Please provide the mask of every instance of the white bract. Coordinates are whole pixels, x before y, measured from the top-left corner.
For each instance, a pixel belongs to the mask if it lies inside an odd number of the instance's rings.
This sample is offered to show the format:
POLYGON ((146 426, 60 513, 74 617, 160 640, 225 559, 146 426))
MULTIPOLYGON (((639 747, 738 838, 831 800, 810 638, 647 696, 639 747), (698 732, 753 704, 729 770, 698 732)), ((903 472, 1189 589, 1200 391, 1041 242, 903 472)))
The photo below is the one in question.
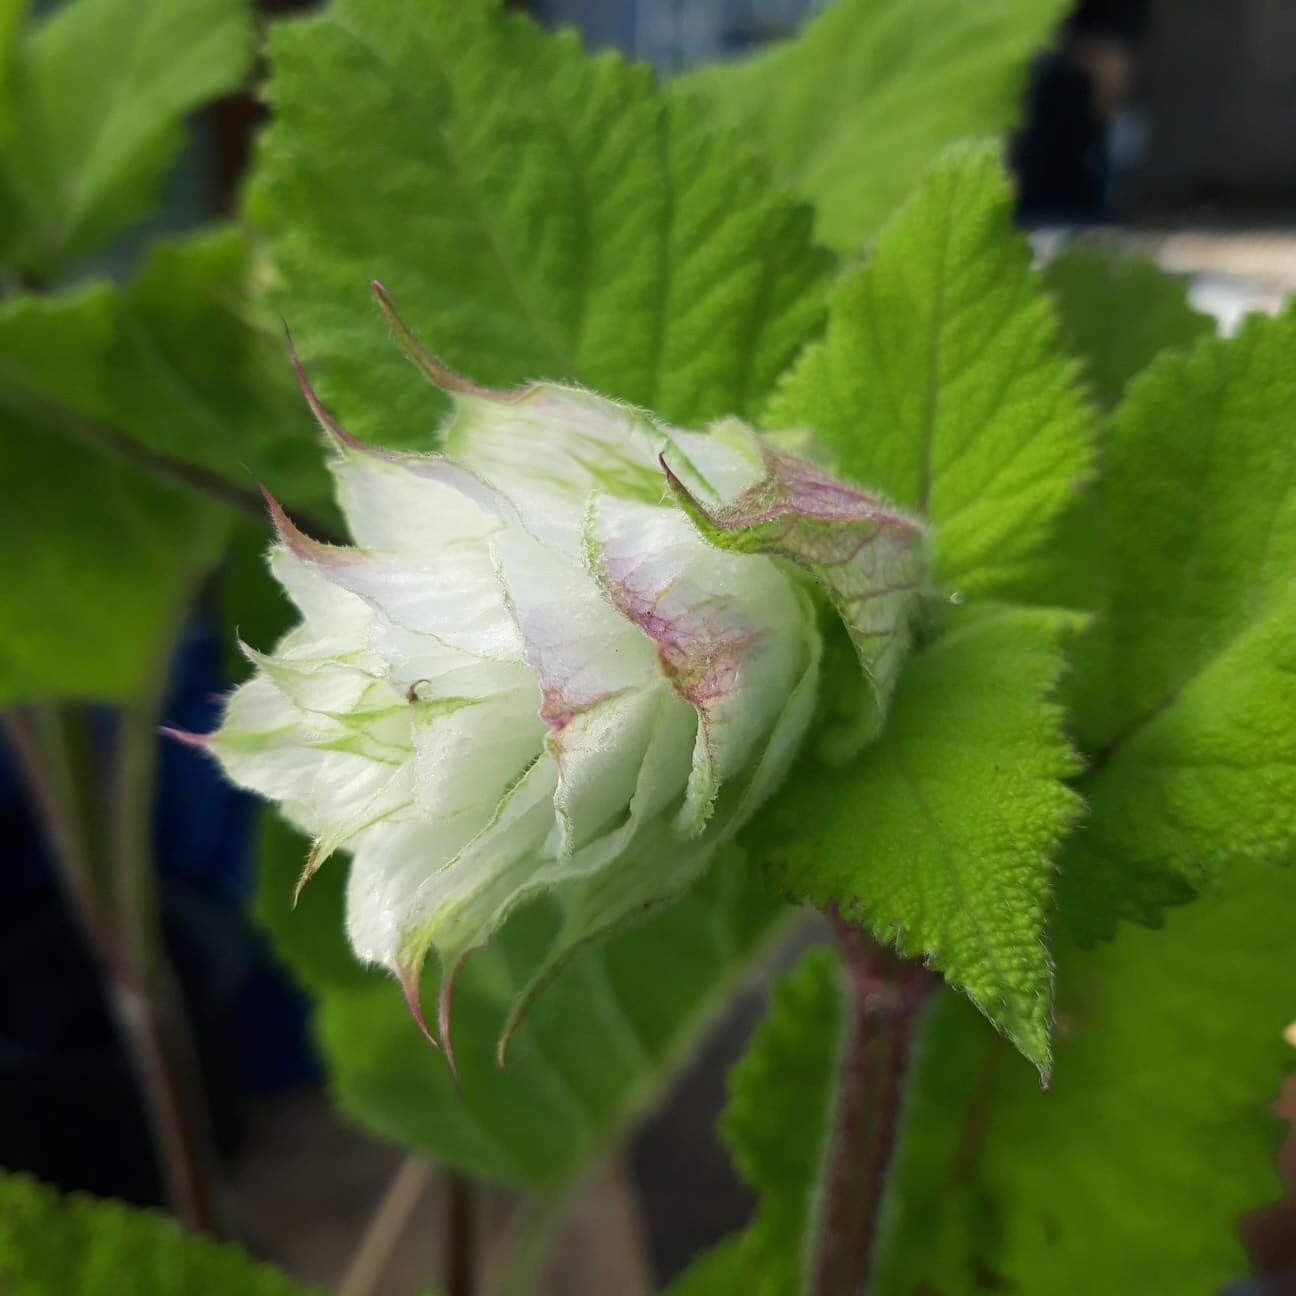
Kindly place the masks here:
POLYGON ((774 789, 795 757, 817 705, 823 608, 836 608, 853 641, 881 712, 905 649, 922 552, 917 524, 728 420, 701 434, 664 427, 644 412, 575 388, 540 383, 511 392, 484 391, 452 375, 413 343, 415 360, 454 400, 439 454, 386 453, 353 441, 302 387, 333 443, 331 464, 354 548, 310 540, 270 501, 279 540, 269 564, 303 618, 269 655, 246 649, 257 674, 232 695, 220 730, 206 741, 231 778, 277 803, 286 817, 314 839, 302 881, 341 848, 351 854, 346 928, 357 955, 394 971, 419 1019, 417 980, 428 951, 435 950, 442 964, 440 1032, 446 1042, 450 988, 459 965, 524 898, 549 891, 562 907, 563 928, 533 987, 582 942, 681 891, 774 789))

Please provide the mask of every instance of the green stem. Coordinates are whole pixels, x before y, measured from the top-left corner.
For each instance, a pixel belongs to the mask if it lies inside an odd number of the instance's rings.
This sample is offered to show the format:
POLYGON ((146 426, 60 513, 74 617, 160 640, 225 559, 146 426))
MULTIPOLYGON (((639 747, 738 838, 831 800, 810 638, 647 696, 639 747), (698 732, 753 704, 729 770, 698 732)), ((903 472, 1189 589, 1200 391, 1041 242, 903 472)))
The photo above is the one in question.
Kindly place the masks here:
POLYGON ((866 1291, 875 1248, 877 1224, 890 1165, 914 1028, 935 977, 919 963, 902 957, 831 913, 849 987, 846 1033, 842 1049, 836 1111, 827 1156, 816 1243, 812 1258, 810 1291, 817 1296, 857 1296, 866 1291))

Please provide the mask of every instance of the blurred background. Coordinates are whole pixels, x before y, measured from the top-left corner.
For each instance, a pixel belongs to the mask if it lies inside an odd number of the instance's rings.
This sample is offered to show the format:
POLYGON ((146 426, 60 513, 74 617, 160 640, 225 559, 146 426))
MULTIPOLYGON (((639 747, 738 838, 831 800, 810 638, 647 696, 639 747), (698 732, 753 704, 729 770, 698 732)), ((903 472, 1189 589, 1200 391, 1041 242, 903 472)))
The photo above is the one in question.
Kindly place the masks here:
MULTIPOLYGON (((1289 0, 1083 0, 1032 66, 1011 154, 1019 190, 1019 216, 1044 256, 1074 238, 1135 248, 1188 281, 1193 302, 1231 328, 1247 310, 1275 310, 1296 284, 1296 5, 1289 0)), ((155 844, 166 939, 192 1020, 220 1159, 225 1163, 232 1232, 303 1279, 344 1291, 412 1292, 446 1264, 436 1220, 466 1213, 479 1240, 508 1235, 513 1204, 504 1192, 464 1200, 464 1190, 346 1125, 328 1108, 310 1041, 310 1002, 270 954, 249 913, 253 882, 252 807, 198 753, 162 743, 155 844)), ((145 1121, 92 969, 54 881, 18 774, 0 746, 0 815, 6 858, 0 879, 0 1162, 62 1186, 147 1204, 162 1200, 145 1121)), ((724 1094, 724 1074, 761 1010, 758 988, 741 1000, 661 1108, 644 1123, 625 1157, 585 1192, 557 1240, 541 1291, 637 1296, 676 1273, 699 1249, 742 1224, 751 1205, 710 1132, 724 1094)), ((618 46, 670 73, 738 54, 791 32, 814 6, 794 0, 537 0, 516 4, 547 24, 575 24, 593 46, 618 46)), ((157 220, 111 250, 107 265, 126 265, 156 229, 185 230, 234 209, 261 108, 249 97, 224 100, 192 122, 190 146, 157 220)), ((229 677, 221 620, 201 613, 190 622, 172 666, 164 713, 168 723, 196 733, 213 728, 229 677)), ((1247 1225, 1253 1253, 1271 1273, 1296 1262, 1291 1215, 1278 1207, 1247 1225)), ((305 7, 290 0, 262 0, 267 16, 305 7)))

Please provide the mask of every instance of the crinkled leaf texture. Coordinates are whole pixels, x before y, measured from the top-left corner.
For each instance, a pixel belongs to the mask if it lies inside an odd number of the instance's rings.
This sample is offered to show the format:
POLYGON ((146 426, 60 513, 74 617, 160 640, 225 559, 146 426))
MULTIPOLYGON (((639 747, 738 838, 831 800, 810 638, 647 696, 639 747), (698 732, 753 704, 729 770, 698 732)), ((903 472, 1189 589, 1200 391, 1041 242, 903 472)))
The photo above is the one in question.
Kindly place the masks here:
POLYGON ((883 1296, 908 1296, 925 1285, 952 1296, 992 1287, 1062 1296, 1094 1292, 1216 1292, 1248 1269, 1237 1231, 1238 1217, 1280 1195, 1275 1159, 1282 1130, 1271 1109, 1292 1056, 1282 1034, 1292 1017, 1291 934, 1296 916, 1296 875, 1275 870, 1242 869, 1221 889, 1169 914, 1162 930, 1125 927, 1113 942, 1086 951, 1065 944, 1059 952, 1057 1057, 1052 1091, 1042 1094, 991 1034, 952 996, 934 1006, 917 1050, 874 1288, 883 1296))
MULTIPOLYGON (((957 149, 938 162, 882 235, 871 258, 837 286, 825 338, 809 347, 781 384, 766 417, 771 424, 813 428, 844 476, 866 482, 930 523, 931 581, 953 591, 953 599, 1008 592, 1047 567, 1047 546, 1091 465, 1090 412, 1023 239, 1011 229, 1011 193, 993 148, 957 149)), ((954 628, 907 667, 891 720, 876 747, 834 770, 808 768, 774 808, 776 838, 760 827, 752 838, 790 895, 837 905, 909 954, 929 956, 1045 1072, 1048 1064, 1050 965, 1044 937, 1054 861, 1078 801, 1060 782, 1077 771, 1050 694, 1063 671, 1059 636, 1077 623, 1063 614, 1002 610, 954 628)))
POLYGON ((1076 759, 1062 732, 1062 711, 1050 697, 1063 668, 1062 639, 1076 627, 1072 615, 1032 608, 981 609, 957 619, 934 644, 914 656, 901 677, 891 713, 880 739, 850 763, 834 767, 806 761, 745 837, 785 892, 836 908, 906 954, 927 959, 1044 1073, 1049 1071, 1052 967, 1044 938, 1054 860, 1080 802, 1062 781, 1077 771, 1076 759))
POLYGON ((1063 349, 1050 300, 1030 264, 1030 245, 1012 228, 1012 193, 995 147, 953 149, 936 163, 882 234, 870 258, 835 287, 825 339, 807 348, 780 386, 764 419, 768 427, 810 427, 832 452, 841 473, 932 522, 932 575, 947 589, 965 595, 1002 593, 1027 576, 1049 543, 1059 517, 1092 467, 1092 412, 1084 398, 1079 368, 1063 349))
POLYGON ((503 385, 539 378, 579 382, 687 425, 758 409, 777 376, 821 323, 823 294, 833 259, 810 243, 810 213, 772 189, 765 167, 737 134, 705 131, 694 114, 666 100, 648 70, 609 53, 586 58, 573 32, 548 34, 494 0, 338 0, 317 17, 275 25, 269 46, 274 70, 265 91, 275 116, 262 141, 249 208, 273 244, 275 308, 291 323, 304 363, 353 432, 372 444, 427 449, 436 420, 417 377, 394 351, 364 289, 374 277, 396 289, 412 325, 450 364, 484 382, 503 385))
POLYGON ((793 38, 738 62, 705 67, 675 83, 682 101, 710 107, 714 116, 759 141, 780 179, 816 206, 818 237, 847 254, 862 247, 940 149, 964 137, 999 132, 1013 123, 1030 54, 1045 45, 1067 6, 1056 0, 837 0, 793 38))
POLYGON ((1296 383, 1289 357, 1296 351, 1296 308, 1279 317, 1252 317, 1232 339, 1207 338, 1187 353, 1169 353, 1134 380, 1111 421, 1091 547, 1099 571, 1098 614, 1080 646, 1068 697, 1079 741, 1094 761, 1080 787, 1090 805, 1089 823, 1067 854, 1061 874, 1061 910, 1073 930, 1086 939, 1111 933, 1117 917, 1155 923, 1167 906, 1244 863, 1290 864, 1296 843, 1296 553, 1296 383))
POLYGON ((253 1261, 237 1247, 218 1243, 205 1236, 186 1233, 175 1221, 155 1211, 140 1210, 79 1194, 64 1197, 28 1176, 0 1173, 0 1289, 8 1296, 117 1296, 126 1290, 160 1296, 304 1296, 311 1292, 268 1265, 253 1261))
POLYGON ((393 970, 418 1014, 418 971, 431 948, 444 968, 438 1027, 447 1046, 449 998, 456 970, 522 900, 552 892, 563 907, 564 926, 518 1006, 518 1015, 574 950, 632 915, 678 895, 784 778, 816 705, 821 647, 817 616, 801 571, 832 592, 848 570, 851 598, 839 603, 848 626, 869 625, 860 647, 885 697, 906 647, 923 536, 916 524, 731 423, 708 435, 670 429, 634 409, 577 389, 542 384, 499 393, 472 386, 417 349, 415 359, 454 396, 444 440, 451 456, 375 452, 353 439, 304 391, 334 441, 339 498, 357 547, 332 547, 307 538, 271 503, 281 543, 270 564, 304 618, 270 656, 248 649, 259 673, 234 695, 210 748, 235 780, 276 802, 314 841, 303 882, 340 847, 351 853, 347 927, 358 956, 393 970), (737 549, 710 545, 666 483, 709 516, 733 518, 737 549))

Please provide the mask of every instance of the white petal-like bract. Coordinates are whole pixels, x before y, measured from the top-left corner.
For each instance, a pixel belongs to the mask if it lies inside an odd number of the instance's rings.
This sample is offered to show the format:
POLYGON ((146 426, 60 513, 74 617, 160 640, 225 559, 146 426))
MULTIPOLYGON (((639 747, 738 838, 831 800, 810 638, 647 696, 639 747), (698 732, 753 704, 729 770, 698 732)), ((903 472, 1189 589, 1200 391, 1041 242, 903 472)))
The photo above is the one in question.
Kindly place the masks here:
POLYGON ((270 799, 314 841, 302 880, 340 850, 351 855, 346 926, 357 956, 392 969, 418 1012, 417 977, 427 953, 435 952, 443 966, 440 1029, 445 1034, 454 972, 522 900, 547 891, 564 911, 560 936, 531 983, 538 988, 578 945, 685 888, 776 787, 799 749, 817 705, 822 632, 835 611, 855 645, 881 716, 908 640, 921 572, 922 534, 917 523, 729 420, 706 433, 671 430, 646 413, 579 389, 544 384, 492 393, 457 378, 421 351, 415 360, 454 400, 439 454, 384 453, 353 441, 302 387, 331 440, 338 494, 355 546, 310 540, 271 502, 278 537, 270 567, 302 614, 300 623, 269 654, 246 648, 257 673, 231 697, 221 729, 206 742, 232 779, 270 799))

